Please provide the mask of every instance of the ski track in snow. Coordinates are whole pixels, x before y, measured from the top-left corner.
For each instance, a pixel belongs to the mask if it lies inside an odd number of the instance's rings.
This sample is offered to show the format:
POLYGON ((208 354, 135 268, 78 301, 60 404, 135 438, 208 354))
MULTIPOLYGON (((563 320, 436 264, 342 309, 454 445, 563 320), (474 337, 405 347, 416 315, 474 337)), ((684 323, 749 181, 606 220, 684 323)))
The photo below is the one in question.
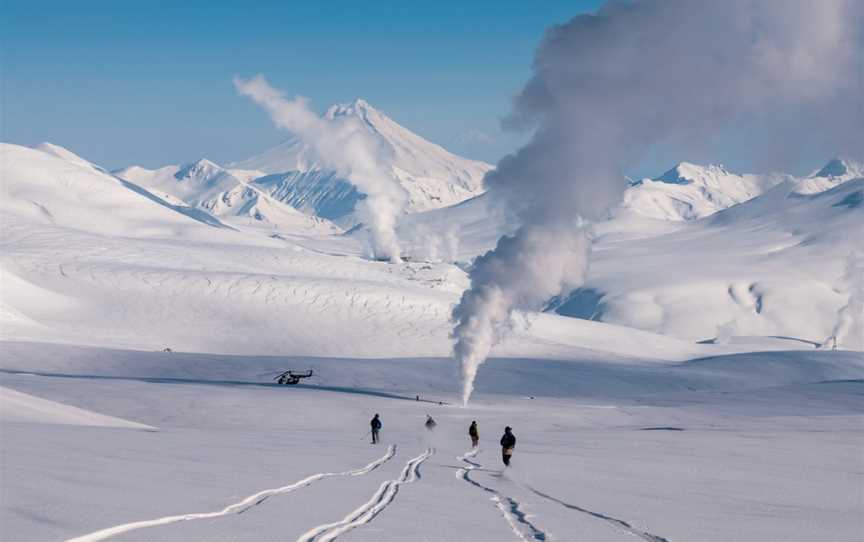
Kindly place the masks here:
POLYGON ((468 465, 458 470, 456 475, 468 483, 493 495, 491 498, 518 538, 524 542, 534 540, 547 541, 547 534, 532 523, 520 508, 520 504, 512 498, 505 496, 495 489, 481 484, 470 477, 470 471, 482 467, 482 465, 470 459, 479 453, 479 449, 473 449, 456 459, 468 465))
POLYGON ((307 486, 321 479, 337 476, 360 476, 370 472, 389 460, 395 455, 396 445, 390 445, 383 456, 361 468, 340 472, 314 474, 292 484, 278 488, 265 490, 249 496, 216 512, 197 513, 169 516, 152 520, 148 520, 122 524, 92 533, 69 539, 65 542, 97 542, 120 534, 139 529, 164 525, 184 521, 208 519, 235 514, 240 514, 255 506, 260 504, 272 496, 289 493, 299 488, 307 486))
POLYGON ((301 535, 296 542, 329 542, 341 535, 355 528, 370 522, 388 506, 395 498, 402 484, 411 483, 418 479, 418 469, 421 464, 435 453, 434 448, 430 447, 423 453, 409 460, 401 472, 398 478, 383 482, 374 494, 371 499, 350 513, 340 521, 318 526, 301 535))

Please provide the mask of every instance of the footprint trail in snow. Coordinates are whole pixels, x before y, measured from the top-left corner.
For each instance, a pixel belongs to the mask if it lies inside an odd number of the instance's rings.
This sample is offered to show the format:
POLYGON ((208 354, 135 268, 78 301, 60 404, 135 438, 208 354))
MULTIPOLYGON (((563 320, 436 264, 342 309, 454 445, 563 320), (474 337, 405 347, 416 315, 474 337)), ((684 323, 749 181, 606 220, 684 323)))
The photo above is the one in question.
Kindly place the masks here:
POLYGON ((467 465, 456 472, 457 476, 470 484, 492 494, 490 498, 495 504, 518 538, 524 542, 535 540, 543 541, 547 540, 547 534, 530 521, 526 513, 520 508, 520 504, 515 500, 502 494, 498 491, 476 481, 470 477, 470 472, 483 466, 471 459, 479 453, 479 449, 474 449, 456 458, 467 465))
POLYGON ((671 542, 666 538, 637 529, 623 520, 583 508, 563 501, 559 499, 544 493, 528 485, 528 489, 537 495, 544 498, 557 503, 568 509, 576 511, 607 522, 623 530, 629 534, 639 537, 648 542, 671 542))

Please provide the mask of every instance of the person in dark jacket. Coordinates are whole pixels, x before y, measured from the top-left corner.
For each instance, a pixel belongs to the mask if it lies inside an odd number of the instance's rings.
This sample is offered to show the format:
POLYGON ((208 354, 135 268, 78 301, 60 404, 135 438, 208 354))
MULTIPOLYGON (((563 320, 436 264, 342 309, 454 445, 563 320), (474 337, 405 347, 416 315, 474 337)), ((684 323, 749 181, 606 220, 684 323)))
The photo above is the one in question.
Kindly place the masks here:
POLYGON ((507 426, 501 439, 500 443, 502 447, 502 457, 505 467, 509 466, 511 457, 516 443, 516 439, 512 432, 511 427, 507 426))
POLYGON ((379 414, 376 413, 370 423, 371 427, 372 440, 372 444, 377 444, 379 441, 379 432, 382 427, 382 424, 379 418, 379 414))
POLYGON ((431 416, 427 414, 427 419, 425 423, 425 425, 426 429, 430 431, 434 430, 437 424, 431 416))
POLYGON ((471 425, 470 425, 468 433, 471 439, 472 443, 472 448, 477 448, 479 441, 479 433, 477 423, 476 421, 472 421, 471 425))

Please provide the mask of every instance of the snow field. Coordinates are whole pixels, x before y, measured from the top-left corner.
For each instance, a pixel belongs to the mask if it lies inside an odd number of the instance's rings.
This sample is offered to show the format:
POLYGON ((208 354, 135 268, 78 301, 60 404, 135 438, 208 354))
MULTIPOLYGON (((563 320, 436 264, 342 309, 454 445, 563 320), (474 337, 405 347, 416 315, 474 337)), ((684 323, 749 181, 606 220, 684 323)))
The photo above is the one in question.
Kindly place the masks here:
POLYGON ((52 426, 3 420, 4 448, 2 527, 17 540, 72 539, 116 526, 202 512, 243 511, 121 532, 111 540, 283 540, 318 534, 318 540, 340 532, 346 540, 564 540, 631 540, 636 532, 669 540, 808 540, 815 536, 848 541, 860 527, 860 450, 864 437, 859 389, 864 378, 864 362, 852 353, 833 352, 738 354, 673 365, 494 359, 482 368, 477 400, 468 410, 436 402, 454 403, 458 389, 444 360, 317 360, 327 381, 287 388, 270 384, 272 369, 303 360, 136 352, 9 342, 0 375, 4 388, 157 427, 159 432, 94 427, 52 426), (512 468, 502 476, 497 442, 504 424, 513 426, 518 440, 512 468), (358 469, 381 459, 389 444, 397 447, 393 458, 361 476, 329 476, 290 491, 281 491, 318 474, 358 469), (470 420, 480 421, 480 454, 465 457, 470 420), (369 445, 368 419, 381 412, 383 444, 369 445), (531 385, 531 375, 558 375, 559 388, 531 385), (459 456, 482 466, 470 470, 469 478, 492 491, 473 486, 458 474, 472 466, 459 456), (422 427, 427 412, 439 423, 432 435, 422 427), (218 379, 233 366, 238 369, 236 380, 218 379), (30 375, 14 372, 24 362, 35 367, 30 375))

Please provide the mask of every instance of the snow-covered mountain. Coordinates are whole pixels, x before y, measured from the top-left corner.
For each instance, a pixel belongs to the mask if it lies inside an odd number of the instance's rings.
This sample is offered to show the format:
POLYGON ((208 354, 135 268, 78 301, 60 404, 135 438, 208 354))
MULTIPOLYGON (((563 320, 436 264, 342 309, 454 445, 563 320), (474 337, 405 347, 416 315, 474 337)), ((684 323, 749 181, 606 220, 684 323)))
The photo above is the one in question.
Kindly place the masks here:
MULTIPOLYGON (((452 205, 481 193, 483 176, 494 166, 483 162, 461 158, 409 131, 363 100, 359 99, 352 103, 335 105, 329 108, 325 116, 330 119, 342 116, 354 116, 361 120, 364 127, 381 141, 389 156, 385 166, 409 194, 408 212, 428 210, 452 205)), ((360 196, 351 184, 319 165, 319 161, 310 147, 297 137, 292 137, 281 144, 258 155, 229 165, 233 168, 262 171, 272 175, 260 184, 273 196, 303 210, 329 218, 338 218, 349 213, 360 196)))
MULTIPOLYGON (((86 319, 86 332, 79 333, 67 320, 76 314, 63 299, 75 299, 74 306, 96 308, 107 296, 122 301, 129 329, 140 329, 144 320, 153 329, 147 343, 128 335, 124 344, 150 348, 163 339, 200 350, 212 340, 210 332, 193 333, 166 315, 151 320, 179 296, 196 309, 201 320, 223 319, 224 326, 233 326, 236 306, 245 306, 244 325, 260 334, 260 352, 272 352, 291 345, 294 351, 321 352, 317 336, 298 331, 285 334, 283 323, 289 320, 299 327, 315 319, 323 329, 336 319, 359 338, 383 333, 392 317, 405 322, 405 330, 429 327, 424 353, 447 355, 450 309, 467 280, 461 267, 443 262, 469 262, 516 226, 501 220, 488 193, 448 207, 407 215, 398 233, 414 263, 392 266, 366 260, 363 239, 344 235, 325 221, 300 212, 282 201, 295 196, 281 192, 280 176, 224 168, 206 160, 154 170, 130 167, 114 175, 60 147, 42 145, 39 150, 12 145, 2 146, 2 225, 8 256, 5 260, 3 321, 13 336, 43 336, 40 330, 65 328, 68 337, 120 337, 112 318, 86 319), (139 266, 159 270, 163 299, 139 293, 151 287, 134 274, 139 266), (228 303, 209 297, 209 288, 227 288, 246 273, 261 277, 240 278, 244 289, 228 303), (282 275, 272 287, 286 309, 273 321, 273 297, 258 289, 261 282, 282 275), (187 281, 190 269, 202 277, 194 289, 187 281)), ((657 220, 632 211, 595 226, 597 237, 585 289, 558 307, 560 313, 689 340, 741 335, 793 337, 816 344, 830 336, 855 290, 850 278, 856 253, 862 254, 862 181, 839 182, 855 173, 854 162, 833 163, 801 181, 784 176, 738 176, 716 167, 681 165, 654 183, 662 196, 664 187, 690 189, 705 216, 673 215, 671 220, 657 220), (829 179, 835 187, 816 194, 799 194, 799 184, 829 179)), ((379 356, 422 351, 416 342, 397 352, 391 337, 383 335, 364 350, 379 356)), ((349 205, 349 192, 326 201, 349 205)), ((240 349, 232 335, 219 348, 240 349)), ((319 185, 336 181, 322 176, 319 185)), ((293 205, 321 205, 295 200, 293 205)), ((841 344, 858 344, 846 337, 841 344)))
POLYGON ((828 162, 824 167, 808 176, 797 180, 795 188, 795 193, 808 194, 822 192, 852 179, 864 177, 864 163, 848 159, 835 158, 828 162))
POLYGON ((813 194, 831 189, 849 180, 864 176, 864 164, 852 160, 835 158, 809 176, 799 178, 779 173, 757 174, 737 174, 717 165, 704 166, 683 162, 658 177, 635 182, 625 191, 620 210, 649 218, 678 221, 686 221, 700 219, 752 199, 785 182, 789 182, 791 191, 797 194, 813 194))
POLYGON ((639 215, 651 218, 680 221, 699 219, 750 199, 791 178, 787 175, 775 174, 760 175, 750 174, 735 174, 718 165, 703 166, 682 162, 660 176, 653 179, 643 179, 636 182, 625 191, 621 208, 632 211, 639 215))
POLYGON ((235 169, 227 170, 208 160, 203 159, 181 166, 168 166, 154 170, 149 170, 135 166, 113 172, 116 176, 142 187, 177 205, 185 205, 202 210, 226 222, 262 226, 268 225, 276 229, 291 230, 315 230, 325 233, 338 231, 334 225, 323 219, 301 213, 292 207, 272 198, 254 185, 248 183, 249 179, 260 176, 262 172, 235 169))

